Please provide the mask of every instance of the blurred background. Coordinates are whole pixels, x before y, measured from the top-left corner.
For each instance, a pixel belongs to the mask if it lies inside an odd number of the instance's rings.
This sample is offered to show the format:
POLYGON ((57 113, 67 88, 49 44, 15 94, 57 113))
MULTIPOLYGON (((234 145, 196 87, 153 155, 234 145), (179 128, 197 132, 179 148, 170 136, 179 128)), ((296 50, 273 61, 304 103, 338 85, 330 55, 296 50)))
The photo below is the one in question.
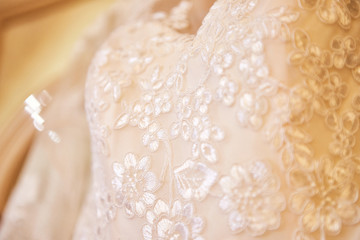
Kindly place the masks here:
POLYGON ((24 113, 24 100, 31 94, 51 86, 54 81, 60 79, 61 74, 69 67, 75 46, 87 28, 94 23, 95 19, 108 9, 116 1, 112 0, 0 0, 0 216, 12 188, 15 184, 24 160, 26 152, 18 150, 31 141, 29 136, 33 134, 34 129, 31 125, 30 117, 24 113))
POLYGON ((29 95, 43 88, 54 80, 67 66, 75 44, 78 39, 83 33, 87 26, 91 25, 99 14, 106 10, 115 0, 0 0, 0 7, 0 123, 0 129, 6 126, 16 113, 23 108, 23 101, 29 95))

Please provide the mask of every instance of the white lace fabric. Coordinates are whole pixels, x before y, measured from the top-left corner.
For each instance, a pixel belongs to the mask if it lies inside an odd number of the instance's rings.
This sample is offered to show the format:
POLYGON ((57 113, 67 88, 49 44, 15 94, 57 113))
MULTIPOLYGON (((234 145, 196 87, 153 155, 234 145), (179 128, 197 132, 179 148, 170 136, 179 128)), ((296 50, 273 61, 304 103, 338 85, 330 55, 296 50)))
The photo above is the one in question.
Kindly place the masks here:
POLYGON ((79 226, 79 237, 83 228, 91 228, 83 237, 98 239, 283 239, 301 240, 320 239, 360 239, 358 191, 359 187, 360 157, 358 149, 360 106, 360 2, 356 0, 308 0, 290 1, 216 0, 196 34, 188 34, 177 31, 188 28, 188 24, 181 9, 188 9, 188 3, 182 3, 171 14, 157 13, 148 19, 141 19, 135 24, 124 25, 115 31, 99 51, 90 67, 86 89, 86 107, 92 139, 94 187, 91 197, 96 207, 95 226, 79 226))

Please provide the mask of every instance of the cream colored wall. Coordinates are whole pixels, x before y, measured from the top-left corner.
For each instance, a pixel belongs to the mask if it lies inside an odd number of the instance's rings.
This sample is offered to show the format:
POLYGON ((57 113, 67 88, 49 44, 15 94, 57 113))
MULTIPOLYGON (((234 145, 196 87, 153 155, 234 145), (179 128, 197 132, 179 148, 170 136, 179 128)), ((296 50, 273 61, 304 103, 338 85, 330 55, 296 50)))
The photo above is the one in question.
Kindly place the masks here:
POLYGON ((67 66, 71 56, 73 47, 83 32, 95 19, 100 14, 112 4, 115 0, 78 0, 64 1, 63 1, 22 14, 13 16, 3 20, 1 28, 0 83, 0 131, 7 126, 15 114, 23 108, 23 101, 28 95, 44 88, 55 79, 67 66))

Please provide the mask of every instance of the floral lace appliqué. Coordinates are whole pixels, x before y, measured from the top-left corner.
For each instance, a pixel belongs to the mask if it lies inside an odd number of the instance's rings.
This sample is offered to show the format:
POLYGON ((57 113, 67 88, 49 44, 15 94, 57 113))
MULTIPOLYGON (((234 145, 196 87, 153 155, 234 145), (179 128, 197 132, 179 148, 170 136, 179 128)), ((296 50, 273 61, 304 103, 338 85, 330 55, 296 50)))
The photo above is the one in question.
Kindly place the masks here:
POLYGON ((280 225, 280 213, 285 209, 286 203, 285 198, 282 194, 278 192, 280 185, 279 180, 262 161, 256 161, 245 167, 240 165, 236 165, 231 168, 230 176, 225 176, 220 179, 220 184, 224 195, 219 203, 220 208, 225 212, 229 214, 228 223, 232 232, 237 233, 247 230, 251 235, 256 236, 262 235, 267 230, 272 230, 277 229, 280 225))
POLYGON ((147 223, 142 230, 144 239, 146 240, 159 239, 163 240, 186 239, 201 240, 205 239, 201 236, 204 226, 204 222, 201 217, 194 216, 194 207, 192 203, 187 203, 185 204, 178 200, 174 202, 172 206, 170 206, 160 199, 156 203, 153 210, 146 213, 146 217, 147 223))
POLYGON ((155 195, 153 193, 159 185, 156 175, 153 172, 149 171, 150 165, 150 157, 145 156, 138 160, 138 158, 132 153, 128 153, 125 157, 123 163, 115 162, 113 164, 113 169, 115 176, 112 181, 113 187, 116 192, 116 200, 119 207, 124 207, 125 212, 128 217, 139 216, 143 216, 147 208, 153 205, 156 199, 155 195))
POLYGON ((325 235, 337 235, 341 230, 343 224, 347 224, 351 225, 359 222, 360 218, 360 208, 356 204, 358 197, 358 188, 353 181, 355 175, 351 161, 341 161, 336 163, 328 157, 324 157, 319 163, 318 168, 311 172, 296 168, 292 169, 289 174, 289 180, 291 185, 297 188, 290 198, 289 207, 296 213, 301 214, 300 222, 301 228, 297 239, 306 239, 305 236, 318 230, 320 231, 321 239, 326 239, 325 235))

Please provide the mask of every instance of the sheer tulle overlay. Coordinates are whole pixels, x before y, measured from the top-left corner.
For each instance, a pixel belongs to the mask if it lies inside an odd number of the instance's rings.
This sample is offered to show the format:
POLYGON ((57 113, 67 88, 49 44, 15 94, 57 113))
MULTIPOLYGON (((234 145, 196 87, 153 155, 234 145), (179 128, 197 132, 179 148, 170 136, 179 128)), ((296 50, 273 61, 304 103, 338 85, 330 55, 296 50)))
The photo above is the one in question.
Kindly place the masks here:
POLYGON ((85 105, 91 138, 92 160, 92 185, 79 218, 74 237, 80 239, 276 239, 309 240, 360 239, 360 213, 358 197, 360 175, 359 135, 360 102, 360 2, 356 0, 262 0, 216 0, 197 30, 191 20, 193 1, 181 1, 159 13, 156 5, 134 21, 122 25, 113 32, 97 53, 89 69, 85 92, 85 105))

